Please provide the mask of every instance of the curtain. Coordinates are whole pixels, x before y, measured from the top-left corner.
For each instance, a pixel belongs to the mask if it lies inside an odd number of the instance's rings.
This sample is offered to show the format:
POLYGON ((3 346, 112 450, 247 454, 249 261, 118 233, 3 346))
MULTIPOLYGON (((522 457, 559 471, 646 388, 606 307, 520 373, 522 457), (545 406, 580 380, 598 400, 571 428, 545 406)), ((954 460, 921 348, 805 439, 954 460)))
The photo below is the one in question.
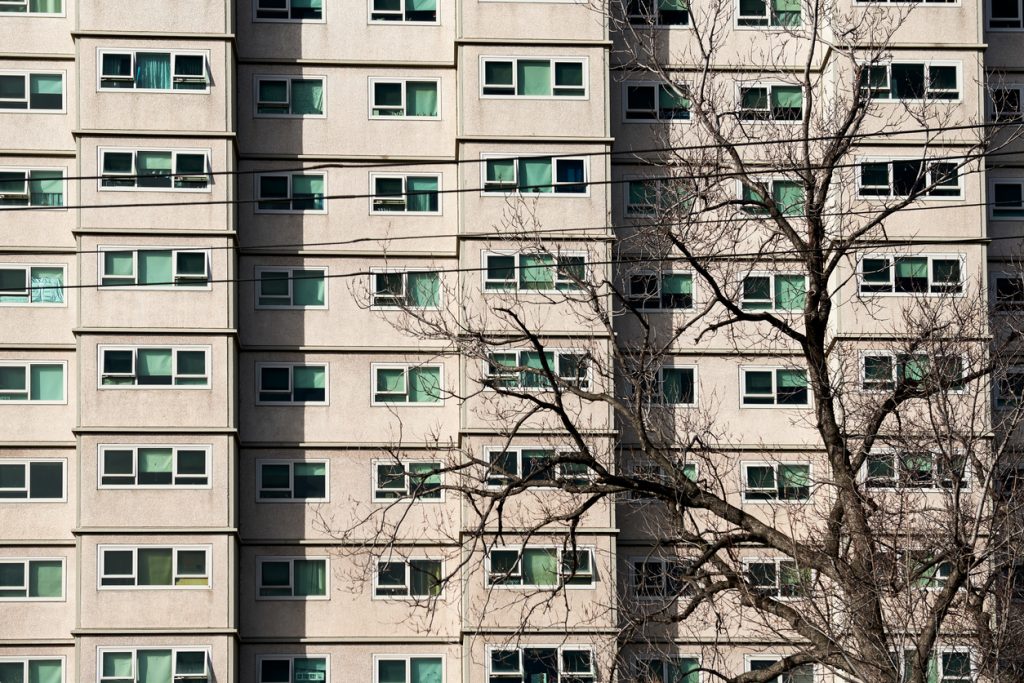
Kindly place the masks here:
POLYGON ((545 586, 556 585, 558 581, 558 572, 557 553, 555 549, 528 549, 523 551, 522 568, 524 584, 531 585, 545 586))
POLYGON ((157 251, 139 250, 138 255, 138 284, 153 285, 171 285, 174 281, 172 271, 172 251, 157 251))
POLYGON ((779 465, 778 469, 780 484, 787 487, 800 488, 805 488, 810 486, 810 469, 808 465, 779 465))
POLYGON ((323 81, 319 79, 311 79, 307 80, 293 79, 291 86, 292 90, 291 113, 298 115, 323 115, 323 81))
POLYGON ((689 404, 694 402, 693 372, 689 369, 677 368, 667 368, 662 371, 663 382, 662 391, 664 402, 670 404, 689 404))
POLYGON ((407 6, 410 11, 436 11, 436 0, 407 0, 407 6))
MULTIPOLYGON (((62 664, 61 660, 30 660, 28 668, 29 674, 29 683, 61 683, 62 679, 62 664)), ((8 679, 4 678, 2 680, 6 681, 8 679)))
POLYGON ((137 579, 138 585, 172 585, 173 571, 172 551, 168 548, 150 549, 140 548, 137 552, 137 579))
POLYGON ((441 400, 440 376, 440 369, 435 367, 422 367, 409 369, 409 401, 416 403, 433 403, 441 400))
POLYGON ((389 402, 404 402, 408 393, 408 388, 406 385, 406 373, 404 369, 400 368, 378 368, 376 371, 376 391, 378 394, 375 400, 389 402), (392 392, 402 392, 399 396, 392 392))
POLYGON ((789 108, 800 109, 802 106, 802 89, 798 86, 776 86, 771 89, 771 103, 773 109, 782 108, 789 108))
POLYGON ((136 179, 136 184, 140 187, 172 187, 172 154, 168 152, 149 152, 139 151, 137 155, 137 173, 140 177, 136 179))
POLYGON ((776 25, 787 26, 799 26, 801 19, 801 0, 772 0, 774 12, 776 17, 776 25))
POLYGON ((120 678, 131 679, 133 654, 129 652, 104 652, 102 656, 102 664, 101 675, 105 678, 120 678))
POLYGON ((60 401, 64 399, 64 366, 59 364, 32 364, 30 368, 31 381, 30 386, 30 400, 51 401, 60 401))
POLYGON ((137 353, 136 371, 139 384, 172 384, 172 353, 170 349, 139 349, 137 353))
POLYGON ((442 660, 439 658, 410 658, 410 683, 441 683, 442 679, 442 660))
POLYGON ((546 363, 548 370, 555 372, 554 361, 554 352, 544 352, 544 356, 543 361, 540 353, 534 352, 522 352, 521 357, 520 364, 530 370, 523 371, 522 387, 544 387, 551 386, 544 368, 546 363))
POLYGON ((901 357, 902 373, 902 379, 912 382, 921 382, 928 373, 929 367, 929 360, 927 356, 921 355, 909 355, 901 357))
POLYGON ((554 257, 550 254, 524 254, 520 256, 519 283, 521 289, 530 290, 552 290, 554 286, 554 257))
POLYGON ((324 273, 318 270, 297 270, 292 273, 293 305, 312 306, 324 306, 324 290, 325 286, 324 273))
POLYGON ((927 258, 920 257, 897 258, 896 265, 896 276, 902 278, 915 278, 913 279, 927 278, 927 258))
POLYGON ((692 276, 688 274, 667 274, 663 275, 661 285, 662 292, 675 295, 692 295, 692 276))
POLYGON ((659 109, 661 110, 663 119, 667 112, 671 118, 676 118, 678 112, 687 112, 690 107, 690 101, 687 96, 678 92, 675 86, 667 85, 661 85, 659 88, 659 109))
POLYGON ((776 307, 783 310, 803 310, 806 294, 805 287, 804 276, 800 275, 775 275, 775 293, 776 307))
POLYGON ((326 397, 326 369, 322 366, 300 366, 293 368, 293 396, 295 401, 323 401, 326 397))
POLYGON ((37 267, 31 269, 31 301, 41 303, 60 303, 64 301, 63 280, 63 269, 37 267))
POLYGON ((407 204, 407 211, 414 212, 436 212, 438 208, 438 177, 417 177, 411 176, 406 178, 407 204))
POLYGON ((411 560, 410 565, 411 595, 436 596, 441 592, 441 562, 432 560, 411 560))
POLYGON ((435 272, 411 272, 407 274, 408 281, 408 296, 410 305, 414 307, 427 308, 435 308, 439 307, 440 291, 440 281, 439 274, 435 272))
POLYGON ((52 13, 57 14, 62 12, 62 0, 29 0, 29 11, 33 13, 52 13))
POLYGON ((491 183, 505 185, 513 185, 516 180, 516 159, 486 159, 486 183, 491 183))
POLYGON ((29 79, 30 83, 30 104, 33 109, 61 109, 63 105, 63 75, 31 74, 29 79))
POLYGON ((31 561, 29 565, 29 597, 50 597, 59 598, 63 593, 62 566, 61 561, 43 561, 31 561))
POLYGON ((548 96, 552 95, 551 72, 551 62, 547 60, 521 60, 517 62, 518 87, 517 94, 524 96, 548 96))
POLYGON ((436 82, 407 82, 406 87, 406 116, 413 116, 434 117, 438 115, 438 88, 436 82))
MULTIPOLYGON (((308 498, 323 498, 326 494, 326 463, 314 463, 300 462, 294 464, 294 497, 303 499, 308 498)), ((287 488, 287 474, 283 485, 287 488)), ((266 484, 266 477, 263 482, 266 484)))
POLYGON ((322 560, 295 560, 293 564, 293 584, 295 596, 322 596, 326 594, 326 562, 322 560))
POLYGON ((309 209, 316 210, 322 210, 324 205, 324 175, 300 175, 292 175, 292 209, 297 210, 309 209))
POLYGON ((172 483, 173 465, 173 451, 169 448, 139 448, 138 453, 138 476, 140 484, 161 485, 168 485, 172 483))
POLYGON ((169 683, 172 679, 172 663, 170 650, 138 650, 137 655, 138 668, 137 677, 137 683, 169 683))
POLYGON ((805 371, 801 370, 777 370, 778 378, 778 386, 780 389, 787 388, 807 388, 807 380, 805 371))
POLYGON ((171 89, 171 66, 169 53, 146 53, 140 52, 135 55, 135 87, 143 89, 171 89))
POLYGON ((773 199, 779 207, 780 211, 786 215, 799 215, 802 211, 804 199, 803 188, 799 183, 791 181, 775 181, 772 185, 772 189, 773 199))
POLYGON ((63 206, 63 177, 61 171, 41 171, 35 170, 30 172, 28 184, 30 195, 30 201, 31 205, 52 206, 63 206))

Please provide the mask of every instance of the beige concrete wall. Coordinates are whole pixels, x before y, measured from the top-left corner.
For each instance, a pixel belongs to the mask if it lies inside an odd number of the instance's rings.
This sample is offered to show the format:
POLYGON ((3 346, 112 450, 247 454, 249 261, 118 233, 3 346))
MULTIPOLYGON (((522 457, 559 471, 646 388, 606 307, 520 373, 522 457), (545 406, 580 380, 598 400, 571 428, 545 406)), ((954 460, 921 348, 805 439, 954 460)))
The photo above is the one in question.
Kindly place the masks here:
POLYGON ((509 4, 502 2, 483 1, 474 3, 464 3, 461 8, 460 39, 490 39, 503 42, 513 42, 535 40, 566 41, 599 41, 607 39, 607 17, 590 3, 576 1, 543 3, 509 4))
POLYGON ((58 634, 67 636, 75 626, 75 616, 72 607, 76 601, 77 569, 73 547, 8 546, 0 548, 0 561, 30 559, 63 560, 63 574, 64 588, 62 598, 34 598, 27 600, 6 599, 0 602, 0 606, 7 620, 5 627, 5 640, 49 639, 58 634))
POLYGON ((60 110, 22 110, 8 109, 0 110, 0 150, 29 150, 42 152, 75 150, 75 143, 72 136, 75 107, 78 96, 76 84, 76 66, 73 61, 50 59, 40 59, 22 60, 8 58, 0 60, 0 71, 60 73, 64 74, 64 108, 60 110))
MULTIPOLYGON (((72 231, 76 225, 75 212, 62 208, 44 210, 33 208, 24 211, 12 210, 0 212, 5 227, 4 238, 5 245, 22 247, 41 246, 73 248, 75 243, 72 231)), ((13 170, 50 169, 61 171, 65 177, 77 175, 75 161, 72 157, 39 155, 25 156, 0 153, 0 168, 13 170)), ((14 132, 21 124, 18 119, 12 118, 9 123, 14 127, 0 129, 0 144, 5 150, 19 149, 21 144, 14 132)), ((77 181, 67 180, 64 184, 64 205, 77 204, 77 181)), ((69 257, 60 257, 64 260, 74 260, 69 257)), ((45 256, 46 260, 57 256, 45 256)), ((73 149, 69 138, 68 146, 73 149)))
POLYGON ((84 634, 78 640, 78 657, 77 670, 80 681, 99 681, 99 668, 101 664, 98 658, 101 648, 126 649, 155 649, 184 648, 207 649, 210 655, 207 664, 211 680, 236 680, 235 661, 237 646, 233 637, 223 633, 190 633, 185 628, 182 633, 172 635, 139 633, 108 635, 84 634))
MULTIPOLYGON (((0 452, 0 462, 15 460, 21 461, 30 460, 63 461, 65 482, 65 495, 63 500, 5 500, 0 507, 0 526, 5 529, 5 539, 22 541, 53 540, 70 541, 76 522, 76 511, 79 497, 78 472, 75 462, 75 452, 70 448, 54 448, 45 449, 33 448, 3 448, 0 452)), ((72 435, 67 431, 67 439, 72 435)))
POLYGON ((3 24, 6 37, 5 52, 11 54, 31 54, 46 55, 61 54, 72 55, 74 51, 73 41, 71 36, 77 4, 76 0, 63 0, 63 12, 59 15, 44 15, 21 13, 4 13, 3 24))
POLYGON ((37 362, 56 363, 65 362, 65 400, 59 403, 7 402, 0 404, 0 423, 6 425, 4 437, 6 441, 13 443, 40 442, 48 443, 65 442, 71 439, 71 430, 75 424, 75 411, 77 391, 77 362, 72 351, 59 351, 35 349, 18 351, 6 350, 0 351, 0 361, 37 362))
POLYGON ((78 20, 80 29, 85 31, 110 30, 113 26, 122 31, 203 34, 222 34, 231 32, 229 6, 209 3, 198 0, 186 0, 173 8, 154 8, 150 11, 139 13, 131 0, 117 0, 113 3, 102 0, 78 0, 78 20))
POLYGON ((370 644, 362 643, 316 643, 302 644, 290 642, 246 644, 241 647, 238 663, 240 680, 258 680, 258 661, 261 656, 282 655, 294 655, 307 657, 324 656, 328 658, 328 680, 337 680, 339 675, 373 681, 375 674, 374 656, 423 656, 444 657, 444 683, 452 683, 461 680, 462 660, 461 650, 456 643, 447 643, 440 639, 431 639, 427 642, 413 644, 407 643, 382 642, 370 644))

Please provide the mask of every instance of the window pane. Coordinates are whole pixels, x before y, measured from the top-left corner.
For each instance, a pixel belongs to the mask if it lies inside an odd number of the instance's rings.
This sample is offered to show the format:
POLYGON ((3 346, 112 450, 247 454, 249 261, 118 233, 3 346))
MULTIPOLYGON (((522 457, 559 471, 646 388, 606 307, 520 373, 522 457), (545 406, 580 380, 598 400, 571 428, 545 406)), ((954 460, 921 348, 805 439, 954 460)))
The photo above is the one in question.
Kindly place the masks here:
POLYGON ((170 650, 139 650, 136 655, 138 664, 137 683, 167 683, 172 680, 172 663, 170 650))
POLYGON ((433 117, 438 115, 438 87, 436 82, 410 82, 406 84, 407 91, 406 116, 416 116, 433 117))
POLYGON ((378 683, 406 683, 406 666, 404 660, 378 660, 378 683))
POLYGON ((58 560, 35 560, 30 562, 29 577, 29 597, 48 597, 57 598, 61 597, 63 591, 62 570, 62 562, 58 560))
POLYGON ((179 675, 198 674, 202 674, 206 672, 206 653, 202 651, 180 651, 176 653, 176 673, 179 675))
POLYGON ((137 354, 137 382, 141 385, 170 385, 172 381, 171 373, 172 353, 170 349, 138 349, 137 354))
POLYGON ((435 272, 411 272, 407 274, 408 288, 408 297, 410 306, 428 308, 435 308, 439 306, 440 292, 440 283, 439 274, 435 272))
POLYGON ((63 462, 53 461, 32 462, 29 467, 29 497, 33 499, 58 499, 64 497, 63 472, 64 466, 63 462))
POLYGON ((62 660, 30 660, 28 665, 29 675, 29 683, 61 683, 62 679, 62 660))
POLYGON ((171 89, 171 62, 169 53, 145 53, 141 52, 135 54, 135 80, 137 88, 156 89, 171 89))
POLYGON ((523 552, 522 561, 522 570, 525 583, 531 585, 540 585, 549 586, 557 584, 558 578, 558 572, 557 553, 555 549, 528 549, 523 552))
POLYGON ((102 655, 101 675, 106 678, 126 678, 131 679, 132 673, 133 655, 129 652, 104 652, 102 655))
POLYGON ((307 80, 295 79, 291 83, 292 92, 291 113, 297 115, 323 115, 323 81, 319 79, 311 79, 307 80))
POLYGON ((322 560, 294 560, 294 596, 322 596, 326 594, 326 562, 322 560))
POLYGON ((153 549, 141 548, 137 551, 138 561, 138 585, 164 585, 168 586, 172 584, 172 550, 165 548, 153 549))
POLYGON ((311 683, 326 682, 326 676, 327 662, 326 658, 310 658, 296 657, 293 661, 293 667, 294 673, 293 678, 295 682, 306 681, 311 683))
POLYGON ((440 379, 440 369, 435 367, 423 367, 419 368, 410 368, 409 373, 409 401, 430 403, 440 401, 441 396, 440 379))
POLYGON ((31 383, 30 400, 47 401, 64 401, 64 366, 57 364, 32 364, 30 369, 31 383))
POLYGON ((63 76, 58 74, 31 74, 30 79, 30 108, 35 109, 42 109, 57 110, 63 108, 63 76))
POLYGON ((171 285, 174 281, 172 273, 172 251, 138 251, 138 280, 139 284, 158 285, 171 285))
POLYGON ((171 448, 139 448, 138 453, 138 483, 146 485, 168 485, 172 484, 173 453, 171 448))
POLYGON ((324 294, 325 280, 323 271, 315 270, 297 270, 292 272, 293 305, 300 306, 323 306, 325 301, 324 294))
POLYGON ((326 369, 321 366, 300 366, 293 369, 293 378, 294 382, 293 393, 295 401, 324 401, 326 397, 325 385, 326 379, 326 369))
POLYGON ((518 87, 517 94, 527 96, 551 96, 551 62, 547 60, 527 60, 519 59, 517 63, 518 87))
POLYGON ((303 463, 294 463, 294 498, 326 498, 326 463, 303 463))
POLYGON ((410 683, 441 683, 442 679, 442 660, 439 658, 421 658, 415 657, 410 659, 410 683))
POLYGON ((419 212, 436 212, 438 208, 438 177, 408 177, 406 181, 407 191, 407 210, 419 212))
POLYGON ((513 83, 513 63, 506 61, 487 61, 484 66, 484 82, 488 85, 504 85, 511 86, 513 83))

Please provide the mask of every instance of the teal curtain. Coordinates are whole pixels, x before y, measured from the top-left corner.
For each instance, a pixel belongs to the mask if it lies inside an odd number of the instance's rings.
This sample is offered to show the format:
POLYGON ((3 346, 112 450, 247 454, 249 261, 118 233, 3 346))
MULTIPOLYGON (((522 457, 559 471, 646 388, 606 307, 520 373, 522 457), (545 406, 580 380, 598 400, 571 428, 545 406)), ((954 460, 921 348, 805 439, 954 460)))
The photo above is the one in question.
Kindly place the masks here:
POLYGON ((151 89, 171 89, 171 65, 169 53, 148 53, 138 52, 135 57, 135 80, 136 88, 151 89))
POLYGON ((776 25, 787 26, 799 26, 801 22, 801 0, 772 0, 776 25))
POLYGON ((545 370, 545 364, 548 371, 555 372, 554 357, 554 352, 544 352, 543 357, 540 353, 534 352, 522 352, 521 357, 520 364, 529 370, 523 371, 522 387, 547 387, 551 385, 547 374, 545 370))
POLYGON ((558 581, 558 570, 557 553, 555 549, 528 549, 523 552, 522 565, 524 583, 529 585, 548 586, 556 585, 558 581))
POLYGON ((172 679, 172 662, 170 650, 138 650, 137 655, 138 668, 137 675, 137 683, 170 683, 172 679))
POLYGON ((896 266, 896 276, 900 278, 912 278, 916 279, 923 278, 927 278, 927 258, 919 257, 908 257, 897 259, 896 266))
POLYGON ((442 679, 442 658, 411 658, 410 663, 410 683, 441 683, 442 679))
POLYGON ((324 294, 325 286, 324 272, 317 270, 297 270, 292 272, 293 305, 300 306, 324 306, 325 298, 324 294))
POLYGON ((671 274, 665 273, 662 278, 661 287, 662 292, 669 294, 692 295, 692 275, 675 273, 671 274))
POLYGON ((294 210, 322 210, 324 205, 324 175, 299 175, 292 175, 292 202, 294 210))
POLYGON ((291 86, 291 113, 297 115, 323 115, 323 81, 319 79, 293 79, 291 86))
POLYGON ((101 675, 105 678, 120 678, 131 679, 133 659, 132 653, 128 652, 104 652, 102 658, 101 675))
POLYGON ((416 403, 432 403, 441 401, 440 368, 434 367, 421 367, 419 368, 411 368, 408 373, 409 377, 409 402, 416 403))
POLYGON ((293 564, 293 587, 295 596, 326 596, 326 560, 295 560, 293 564))
POLYGON ((140 548, 137 553, 137 573, 138 585, 158 585, 169 586, 173 584, 172 557, 172 551, 168 548, 151 549, 140 548))
POLYGON ((440 281, 439 274, 435 272, 408 272, 407 277, 407 294, 410 306, 421 308, 438 308, 440 299, 440 281))
POLYGON ((438 84, 434 82, 406 82, 406 116, 434 117, 438 116, 438 84))
POLYGON ((785 215, 800 215, 803 210, 804 196, 803 187, 800 183, 792 181, 782 181, 776 180, 772 184, 773 199, 778 206, 780 211, 785 215))
POLYGON ((138 349, 137 356, 136 370, 139 384, 170 384, 172 372, 172 353, 170 349, 138 349))
POLYGON ((406 0, 407 9, 414 11, 436 11, 436 4, 437 0, 406 0))
POLYGON ((787 388, 806 388, 808 384, 805 370, 778 370, 778 386, 780 389, 787 388))
POLYGON ((536 158, 519 160, 519 189, 524 192, 534 192, 549 193, 553 191, 552 184, 552 160, 548 158, 536 158))
POLYGON ((516 94, 526 96, 548 96, 552 95, 551 72, 551 62, 547 60, 524 60, 520 59, 517 63, 518 89, 516 94))
POLYGON ((62 683, 62 660, 31 660, 28 667, 29 675, 29 683, 62 683))
POLYGON ((52 13, 56 14, 62 12, 62 0, 29 0, 29 11, 33 13, 52 13))
POLYGON ((30 204, 41 206, 63 206, 63 177, 61 171, 44 171, 34 170, 30 172, 28 184, 30 196, 30 204))
POLYGON ((146 285, 171 285, 174 281, 172 271, 172 251, 157 251, 139 250, 138 255, 138 283, 146 285))
POLYGON ((406 178, 407 212, 436 212, 438 208, 438 177, 417 177, 411 176, 406 178))
POLYGON ((64 399, 64 366, 59 364, 32 364, 30 370, 31 381, 30 388, 30 400, 51 401, 60 401, 64 399))
POLYGON ((516 182, 516 159, 487 159, 485 164, 486 170, 486 183, 506 186, 510 186, 516 182))
POLYGON ((31 301, 37 303, 62 303, 64 299, 64 271, 60 268, 52 268, 36 267, 31 269, 31 301))
POLYGON ((43 597, 60 598, 63 592, 62 569, 62 562, 54 560, 35 560, 30 562, 29 569, 29 597, 43 597))
POLYGON ((775 280, 775 301, 777 309, 786 310, 803 310, 806 295, 805 278, 801 275, 776 275, 775 280))
POLYGON ((773 108, 793 108, 800 109, 802 106, 802 89, 798 86, 774 86, 771 90, 771 103, 773 108))
POLYGON ((550 254, 524 254, 520 256, 519 283, 520 288, 526 290, 554 290, 554 257, 550 254))
POLYGON ((375 388, 375 400, 382 402, 405 402, 409 391, 406 385, 406 371, 401 368, 377 368, 376 373, 375 388))

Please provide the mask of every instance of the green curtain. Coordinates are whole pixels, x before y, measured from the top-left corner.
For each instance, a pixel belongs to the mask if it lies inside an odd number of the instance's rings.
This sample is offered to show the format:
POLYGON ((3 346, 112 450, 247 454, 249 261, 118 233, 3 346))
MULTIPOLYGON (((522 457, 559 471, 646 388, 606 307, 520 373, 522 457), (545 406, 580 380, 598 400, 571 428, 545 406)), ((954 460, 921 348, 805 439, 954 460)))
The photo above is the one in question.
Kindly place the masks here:
POLYGON ((136 373, 140 384, 170 384, 172 372, 172 354, 171 349, 144 349, 137 350, 136 373))
POLYGON ((441 683, 442 679, 442 658, 425 658, 415 657, 410 659, 410 683, 441 683))
POLYGON ((34 109, 60 109, 63 105, 63 76, 59 74, 31 74, 29 80, 30 106, 34 109))
POLYGON ((772 183, 772 189, 773 199, 778 206, 780 211, 785 215, 799 215, 803 209, 804 196, 803 187, 800 183, 792 181, 783 181, 777 180, 772 183))
POLYGON ((60 13, 62 10, 62 0, 29 0, 29 11, 33 13, 60 13))
POLYGON ((295 596, 326 596, 326 560, 295 560, 293 564, 293 584, 295 596))
POLYGON ((323 115, 323 81, 319 79, 293 79, 291 83, 291 113, 297 115, 323 115))
POLYGON ((775 275, 775 304, 777 309, 786 310, 803 310, 805 301, 806 292, 804 275, 775 275))
POLYGON ((523 551, 522 562, 523 582, 528 585, 549 586, 556 585, 558 581, 558 572, 557 551, 553 549, 527 549, 523 551))
POLYGON ((326 368, 322 366, 295 366, 293 370, 293 396, 295 401, 324 401, 326 397, 326 368))
POLYGON ((424 177, 410 176, 406 178, 407 206, 406 211, 411 212, 436 212, 438 208, 438 185, 439 181, 437 177, 424 177))
POLYGON ((552 160, 548 158, 519 159, 519 189, 524 192, 552 193, 553 189, 551 185, 552 181, 552 160))
POLYGON ((515 182, 516 176, 515 167, 516 163, 516 159, 486 159, 486 183, 499 183, 505 185, 509 185, 515 182))
POLYGON ((29 173, 28 185, 30 194, 30 204, 44 206, 63 206, 63 190, 64 184, 62 171, 44 171, 34 170, 29 173))
POLYGON ((319 270, 297 270, 292 272, 293 305, 300 306, 324 306, 325 299, 324 295, 325 285, 324 272, 319 270))
POLYGON ((438 272, 408 272, 407 277, 407 293, 410 306, 421 308, 438 308, 440 299, 440 280, 438 272))
POLYGON ((810 486, 810 467, 807 465, 779 465, 778 470, 780 483, 785 486, 796 487, 806 487, 810 486))
POLYGON ((441 398, 440 375, 440 368, 434 367, 409 368, 409 402, 418 403, 428 403, 439 402, 441 398))
POLYGON ((780 389, 787 388, 806 388, 808 384, 805 370, 778 370, 777 373, 778 386, 780 389))
POLYGON ((378 661, 378 683, 406 683, 406 664, 405 660, 386 660, 382 659, 378 661))
POLYGON ((159 251, 139 250, 138 255, 138 283, 146 285, 170 285, 174 283, 172 268, 172 251, 159 251))
POLYGON ((409 390, 406 384, 406 373, 404 369, 400 368, 378 368, 376 371, 376 400, 386 402, 405 402, 409 390), (391 392, 402 392, 404 393, 398 394, 391 392))
POLYGON ((60 268, 33 267, 31 271, 31 301, 37 303, 62 303, 64 299, 64 271, 60 268))
POLYGON ((32 364, 30 368, 30 400, 47 401, 60 401, 64 399, 64 366, 60 364, 32 364))
POLYGON ((693 402, 693 371, 685 368, 664 368, 662 372, 662 397, 664 402, 668 404, 684 404, 693 402))
POLYGON ((688 274, 683 274, 676 273, 672 274, 664 274, 661 283, 661 289, 663 293, 676 294, 692 295, 692 275, 688 274))
POLYGON ((897 259, 896 266, 896 273, 897 277, 906 278, 927 278, 927 258, 921 257, 908 257, 897 259))
POLYGON ((900 358, 902 369, 902 379, 917 382, 922 381, 929 371, 929 357, 922 355, 907 355, 900 358))
POLYGON ((772 108, 802 108, 802 89, 798 86, 774 86, 771 90, 771 102, 772 108))
POLYGON ((137 655, 138 668, 137 675, 137 683, 169 683, 172 679, 172 654, 170 650, 138 650, 137 655))
POLYGON ((436 0, 406 0, 408 9, 412 11, 436 11, 436 0))
POLYGON ((700 674, 698 670, 700 667, 699 659, 688 657, 670 659, 668 663, 669 671, 669 679, 668 683, 699 683, 700 674))
POLYGON ((169 53, 148 53, 140 52, 135 54, 135 82, 136 88, 153 89, 171 89, 171 62, 169 53))
POLYGON ((685 95, 678 92, 676 87, 662 84, 659 88, 659 110, 688 110, 690 106, 690 99, 685 95))
POLYGON ((772 0, 773 7, 777 25, 788 26, 799 26, 801 19, 801 0, 772 0))
POLYGON ((131 652, 103 652, 102 659, 101 675, 105 678, 122 678, 131 679, 132 672, 133 656, 131 652))
POLYGON ((110 276, 116 277, 118 281, 133 281, 133 274, 134 266, 133 253, 128 251, 104 252, 104 271, 106 276, 104 279, 104 284, 114 284, 113 280, 110 276), (112 281, 108 283, 108 278, 112 281))
POLYGON ((520 264, 519 271, 519 288, 526 290, 554 290, 554 256, 550 254, 522 254, 519 260, 520 264))
POLYGON ((547 60, 521 60, 517 60, 517 68, 518 84, 517 95, 528 96, 548 96, 552 95, 551 70, 551 62, 547 60))
POLYGON ((172 549, 166 548, 150 549, 140 548, 137 553, 138 568, 137 573, 138 585, 172 585, 173 581, 172 549))
POLYGON ((138 475, 140 484, 171 484, 173 472, 173 451, 169 448, 139 448, 138 453, 138 475))
MULTIPOLYGON (((28 665, 29 679, 29 683, 61 683, 62 679, 62 660, 30 660, 28 665)), ((8 679, 4 678, 2 680, 6 681, 8 679)))
POLYGON ((551 385, 544 369, 546 360, 547 369, 555 373, 554 352, 544 352, 543 360, 540 353, 532 352, 522 352, 521 357, 520 364, 529 370, 523 371, 521 384, 525 387, 547 387, 551 385))
POLYGON ((57 598, 61 597, 63 591, 62 570, 62 562, 54 560, 34 560, 29 563, 29 597, 48 597, 57 598))
POLYGON ((434 117, 438 115, 438 84, 434 82, 406 82, 406 116, 434 117))
MULTIPOLYGON (((430 491, 436 491, 439 495, 439 488, 441 484, 441 476, 439 464, 432 462, 426 463, 411 463, 409 466, 409 473, 411 478, 420 486, 424 489, 430 491)), ((435 497, 433 493, 429 493, 427 497, 435 497)))
POLYGON ((296 210, 304 209, 323 210, 324 184, 324 175, 301 175, 297 174, 292 176, 292 192, 293 204, 292 208, 296 210))

